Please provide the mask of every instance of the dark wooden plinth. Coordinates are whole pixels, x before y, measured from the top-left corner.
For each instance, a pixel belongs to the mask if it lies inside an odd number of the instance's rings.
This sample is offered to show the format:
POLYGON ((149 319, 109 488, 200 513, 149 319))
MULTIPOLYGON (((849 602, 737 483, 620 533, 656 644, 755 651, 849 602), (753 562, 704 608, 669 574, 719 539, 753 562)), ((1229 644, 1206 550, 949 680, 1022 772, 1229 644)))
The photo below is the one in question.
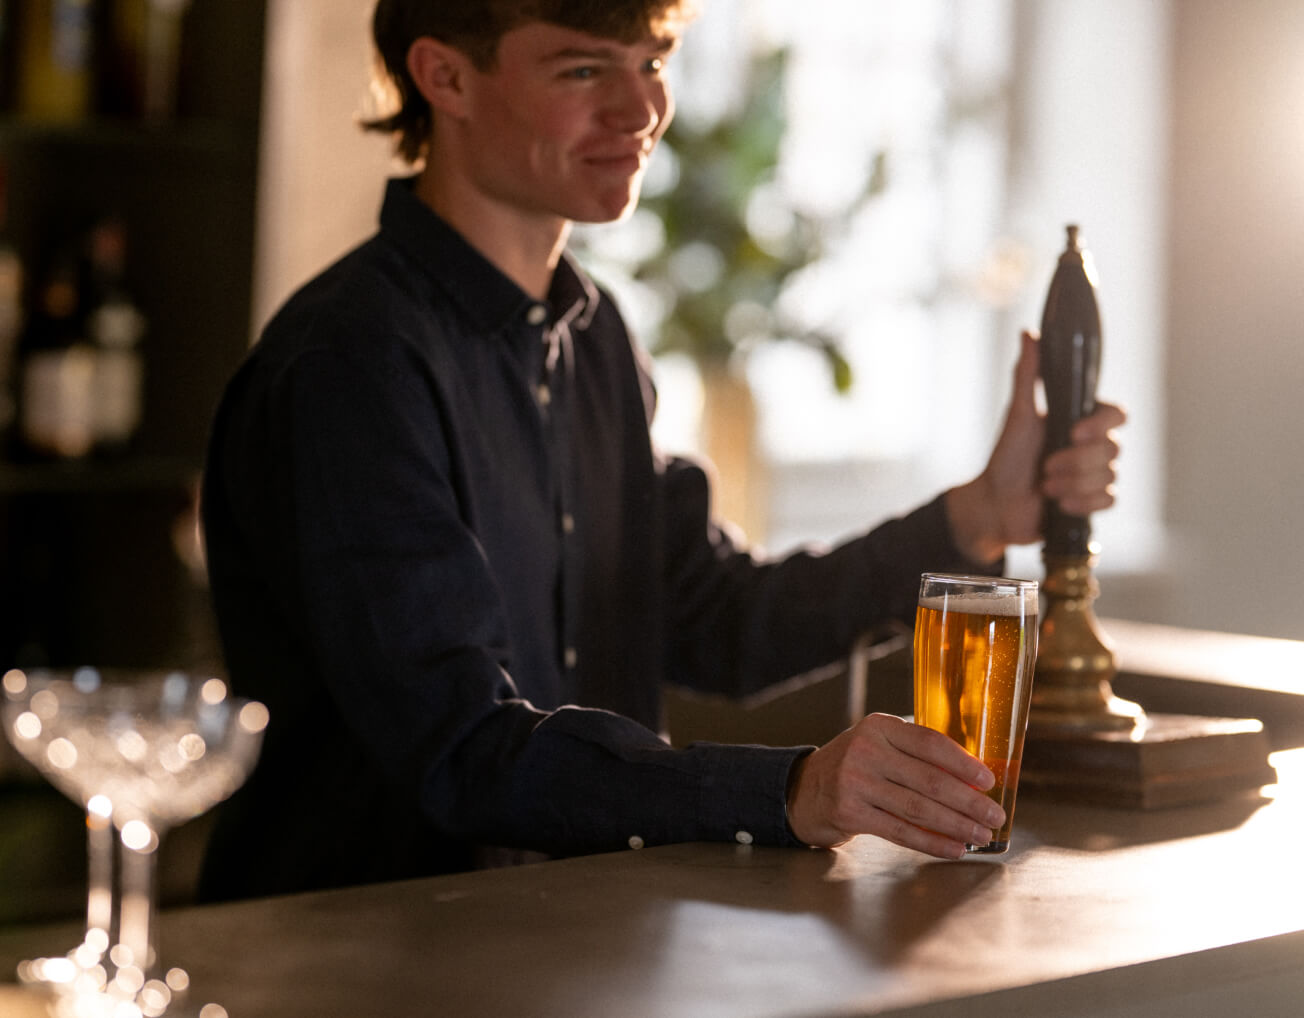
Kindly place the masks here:
POLYGON ((1270 748, 1262 723, 1253 719, 1215 718, 1174 714, 1148 714, 1138 730, 1118 732, 1079 732, 1029 729, 1023 757, 1019 793, 1101 805, 1137 809, 1152 809, 1211 801, 1276 782, 1278 775, 1267 759, 1270 748))

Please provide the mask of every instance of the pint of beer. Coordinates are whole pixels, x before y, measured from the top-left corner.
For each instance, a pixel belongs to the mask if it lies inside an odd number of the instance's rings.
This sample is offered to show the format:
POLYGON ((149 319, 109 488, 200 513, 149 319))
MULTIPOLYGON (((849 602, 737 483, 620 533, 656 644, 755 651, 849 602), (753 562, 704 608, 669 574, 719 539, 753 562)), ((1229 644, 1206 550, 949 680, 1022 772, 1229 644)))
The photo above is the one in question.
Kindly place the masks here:
POLYGON ((988 794, 1004 808, 1007 820, 988 845, 968 847, 971 852, 1002 853, 1009 847, 1018 778, 1030 703, 1038 630, 1038 586, 1036 581, 939 574, 923 574, 914 631, 914 703, 916 723, 944 733, 986 764, 996 776, 996 784, 988 794))

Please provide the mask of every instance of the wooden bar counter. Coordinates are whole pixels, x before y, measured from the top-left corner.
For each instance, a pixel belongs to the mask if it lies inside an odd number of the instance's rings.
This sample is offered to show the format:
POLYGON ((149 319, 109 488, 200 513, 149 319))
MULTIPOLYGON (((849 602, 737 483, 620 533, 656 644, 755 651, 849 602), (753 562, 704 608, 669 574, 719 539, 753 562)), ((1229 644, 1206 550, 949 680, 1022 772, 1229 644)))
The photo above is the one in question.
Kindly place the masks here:
MULTIPOLYGON (((164 913, 159 934, 164 962, 187 967, 193 982, 183 1015, 215 1000, 234 1018, 489 1016, 648 1018, 892 1015, 930 1016, 1267 1016, 1304 1014, 1304 749, 1273 754, 1281 781, 1254 794, 1212 804, 1141 813, 1027 799, 1018 805, 1013 849, 1003 858, 943 863, 864 837, 834 852, 700 844, 662 847, 478 873, 164 913)), ((0 1016, 40 1014, 10 975, 21 958, 63 952, 78 935, 75 926, 43 926, 0 933, 0 1016)))

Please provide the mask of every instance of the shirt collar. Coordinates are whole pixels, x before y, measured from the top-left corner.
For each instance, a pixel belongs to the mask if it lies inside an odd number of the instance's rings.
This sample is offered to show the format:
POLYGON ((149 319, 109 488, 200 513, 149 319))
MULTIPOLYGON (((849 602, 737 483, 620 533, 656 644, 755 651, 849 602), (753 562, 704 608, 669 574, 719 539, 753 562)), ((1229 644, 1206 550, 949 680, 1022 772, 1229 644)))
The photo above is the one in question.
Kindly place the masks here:
MULTIPOLYGON (((414 260, 478 328, 486 333, 497 333, 522 319, 536 302, 428 206, 415 195, 413 177, 389 180, 380 216, 381 232, 414 260)), ((563 323, 573 329, 586 329, 596 312, 601 293, 567 251, 554 273, 547 302, 551 326, 563 323)))

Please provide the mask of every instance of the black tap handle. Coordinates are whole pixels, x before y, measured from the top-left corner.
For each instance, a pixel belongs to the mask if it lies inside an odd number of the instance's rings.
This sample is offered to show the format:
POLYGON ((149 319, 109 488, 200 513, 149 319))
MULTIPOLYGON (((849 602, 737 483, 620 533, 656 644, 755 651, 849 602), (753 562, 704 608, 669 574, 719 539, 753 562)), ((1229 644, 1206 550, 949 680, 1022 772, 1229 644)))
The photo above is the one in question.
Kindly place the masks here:
MULTIPOLYGON (((1067 245, 1060 257, 1048 291, 1041 324, 1040 365, 1048 412, 1045 455, 1069 445, 1073 424, 1094 412, 1101 351, 1101 325, 1096 293, 1096 274, 1090 254, 1081 247, 1077 225, 1067 226, 1067 245)), ((1083 556, 1089 553, 1091 541, 1090 517, 1065 514, 1052 500, 1047 501, 1044 520, 1045 553, 1060 556, 1083 556)))

